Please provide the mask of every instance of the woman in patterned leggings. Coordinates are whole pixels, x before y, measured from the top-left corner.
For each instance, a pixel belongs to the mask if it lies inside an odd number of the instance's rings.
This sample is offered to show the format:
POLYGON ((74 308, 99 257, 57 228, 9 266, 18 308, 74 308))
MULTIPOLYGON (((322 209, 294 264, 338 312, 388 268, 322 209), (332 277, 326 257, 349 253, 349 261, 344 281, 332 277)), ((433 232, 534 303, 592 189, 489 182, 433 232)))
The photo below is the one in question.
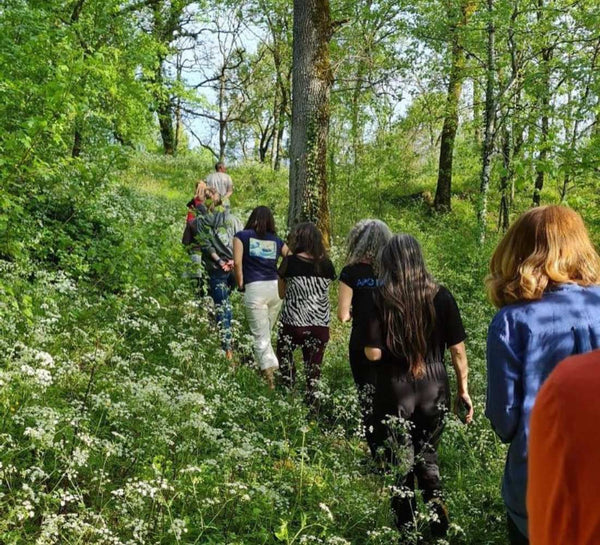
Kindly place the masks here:
POLYGON ((292 254, 284 259, 279 269, 279 292, 283 302, 280 320, 281 324, 277 345, 277 355, 284 384, 291 387, 295 382, 296 372, 293 357, 294 350, 299 347, 302 351, 306 376, 306 401, 314 411, 318 405, 316 392, 320 377, 322 360, 329 337, 330 307, 328 290, 331 283, 336 277, 334 266, 328 257, 324 247, 321 234, 315 224, 308 222, 297 225, 290 237, 290 249, 292 254))

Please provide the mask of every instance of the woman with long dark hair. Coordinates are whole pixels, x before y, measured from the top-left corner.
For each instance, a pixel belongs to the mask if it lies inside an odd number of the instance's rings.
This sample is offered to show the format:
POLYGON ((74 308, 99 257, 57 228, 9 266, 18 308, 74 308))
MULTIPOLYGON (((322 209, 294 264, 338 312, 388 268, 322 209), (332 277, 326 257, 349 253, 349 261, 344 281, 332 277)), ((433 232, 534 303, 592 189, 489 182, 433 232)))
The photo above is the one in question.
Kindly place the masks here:
POLYGON ((531 411, 541 386, 557 364, 566 357, 600 347, 600 258, 591 241, 581 215, 566 206, 546 206, 532 209, 521 215, 513 224, 495 250, 490 263, 490 273, 486 280, 489 298, 499 309, 489 327, 487 341, 487 391, 486 414, 501 440, 510 444, 502 486, 502 495, 506 506, 510 544, 526 545, 528 541, 528 519, 526 506, 529 430, 531 411))
POLYGON ((317 388, 320 377, 322 360, 329 337, 330 307, 329 298, 329 288, 332 281, 336 278, 335 269, 324 247, 321 233, 314 223, 307 222, 296 225, 290 237, 290 247, 292 254, 284 259, 279 269, 279 293, 284 302, 280 319, 281 323, 277 344, 277 354, 284 383, 290 387, 295 383, 296 371, 293 356, 295 349, 301 347, 306 377, 306 401, 313 409, 317 408, 317 388))
POLYGON ((379 253, 391 237, 390 229, 384 222, 374 219, 366 219, 359 222, 353 227, 347 238, 346 263, 340 274, 339 280, 337 316, 341 322, 353 321, 349 344, 349 360, 352 373, 358 392, 366 437, 371 453, 375 454, 376 446, 372 439, 371 419, 373 414, 372 407, 374 388, 374 367, 366 357, 364 352, 367 321, 372 312, 374 303, 374 294, 379 282, 375 268, 377 265, 376 260, 379 253))
POLYGON ((457 380, 456 409, 461 403, 466 409, 465 421, 470 422, 473 416, 473 407, 468 391, 468 366, 464 342, 466 336, 459 311, 452 294, 444 287, 436 283, 426 268, 420 246, 415 238, 406 234, 394 235, 382 250, 378 265, 380 285, 376 292, 375 309, 368 327, 365 355, 371 362, 377 362, 374 403, 374 440, 385 460, 398 470, 398 492, 391 498, 398 528, 402 531, 414 529, 416 503, 414 491, 416 477, 426 503, 433 514, 430 527, 434 537, 444 537, 449 523, 446 509, 441 497, 441 484, 436 450, 443 428, 443 418, 449 406, 450 396, 448 377, 444 361, 445 350, 449 349, 457 380))
POLYGON ((278 361, 271 343, 271 332, 276 322, 281 303, 278 293, 277 278, 277 264, 280 257, 287 255, 289 251, 286 245, 276 234, 275 221, 271 210, 265 206, 259 206, 252 211, 244 229, 235 235, 233 246, 235 275, 238 288, 244 291, 244 300, 249 326, 254 339, 254 349, 257 360, 270 388, 274 388, 274 371, 278 366, 278 361))

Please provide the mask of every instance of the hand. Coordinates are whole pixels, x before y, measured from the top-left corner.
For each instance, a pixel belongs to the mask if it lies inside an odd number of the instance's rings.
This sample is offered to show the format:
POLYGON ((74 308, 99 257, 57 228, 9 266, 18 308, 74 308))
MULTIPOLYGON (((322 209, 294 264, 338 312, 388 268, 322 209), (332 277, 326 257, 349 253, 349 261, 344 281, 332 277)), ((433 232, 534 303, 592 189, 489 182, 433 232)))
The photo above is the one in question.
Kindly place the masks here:
POLYGON ((473 419, 474 411, 473 404, 468 392, 461 393, 457 394, 454 403, 454 410, 455 414, 461 418, 461 420, 464 415, 464 423, 467 424, 471 423, 473 419))

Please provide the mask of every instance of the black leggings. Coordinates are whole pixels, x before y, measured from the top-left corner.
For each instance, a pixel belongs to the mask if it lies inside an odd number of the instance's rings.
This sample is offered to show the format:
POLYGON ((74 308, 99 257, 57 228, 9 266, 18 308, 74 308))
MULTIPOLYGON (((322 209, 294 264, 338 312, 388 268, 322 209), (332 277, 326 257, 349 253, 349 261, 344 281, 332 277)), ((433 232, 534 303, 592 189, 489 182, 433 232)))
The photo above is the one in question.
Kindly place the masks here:
MULTIPOLYGON (((396 486, 408 493, 392 496, 392 507, 395 513, 396 523, 399 529, 405 528, 414 524, 416 503, 414 495, 415 477, 422 492, 424 501, 428 502, 441 496, 441 483, 438 463, 437 448, 443 428, 443 419, 449 405, 449 386, 447 373, 443 363, 429 363, 426 368, 426 375, 422 379, 413 380, 393 365, 375 365, 376 378, 373 421, 375 425, 373 441, 384 460, 395 468, 398 476, 396 486), (386 422, 391 416, 393 421, 386 422)), ((439 536, 444 535, 448 522, 444 511, 443 518, 437 528, 432 525, 432 531, 439 536)), ((439 499, 439 505, 443 505, 439 499)))
POLYGON ((372 455, 375 456, 377 447, 373 437, 373 433, 375 425, 373 421, 373 402, 374 398, 376 374, 375 365, 366 358, 363 348, 355 349, 351 348, 349 352, 349 358, 351 370, 358 393, 361 412, 367 442, 372 455))

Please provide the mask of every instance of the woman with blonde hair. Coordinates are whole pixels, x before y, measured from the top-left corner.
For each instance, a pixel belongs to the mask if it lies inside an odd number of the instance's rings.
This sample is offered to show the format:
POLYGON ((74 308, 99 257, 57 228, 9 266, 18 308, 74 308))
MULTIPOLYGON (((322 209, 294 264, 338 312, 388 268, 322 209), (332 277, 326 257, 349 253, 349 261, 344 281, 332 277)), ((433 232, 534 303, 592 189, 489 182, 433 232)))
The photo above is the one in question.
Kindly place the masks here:
POLYGON ((490 300, 499 308, 489 327, 487 342, 487 374, 488 380, 486 414, 499 438, 510 445, 502 486, 502 494, 506 506, 510 544, 528 544, 526 500, 528 445, 530 414, 540 387, 558 362, 571 355, 598 347, 600 335, 600 258, 592 244, 581 216, 565 206, 546 206, 532 209, 521 215, 508 231, 493 254, 486 283, 490 300))

